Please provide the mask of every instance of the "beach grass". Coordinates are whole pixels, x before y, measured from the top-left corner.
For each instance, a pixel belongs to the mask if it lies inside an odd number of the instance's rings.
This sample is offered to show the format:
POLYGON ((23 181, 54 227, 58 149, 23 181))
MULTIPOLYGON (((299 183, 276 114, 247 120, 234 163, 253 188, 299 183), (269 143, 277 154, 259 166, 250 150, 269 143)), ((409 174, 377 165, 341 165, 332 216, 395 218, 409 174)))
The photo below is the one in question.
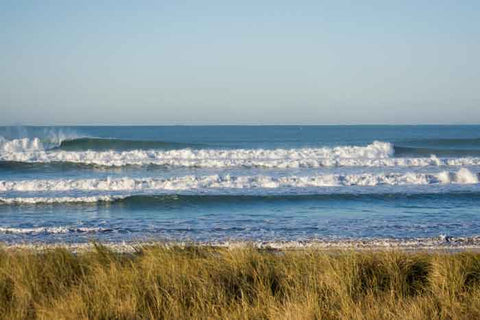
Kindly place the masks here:
POLYGON ((66 247, 44 250, 0 248, 0 319, 480 319, 480 254, 471 252, 448 253, 437 252, 421 253, 398 251, 328 251, 316 249, 288 250, 269 250, 250 247, 234 248, 219 248, 204 246, 139 246, 134 253, 119 253, 95 243, 94 250, 74 253, 66 247))

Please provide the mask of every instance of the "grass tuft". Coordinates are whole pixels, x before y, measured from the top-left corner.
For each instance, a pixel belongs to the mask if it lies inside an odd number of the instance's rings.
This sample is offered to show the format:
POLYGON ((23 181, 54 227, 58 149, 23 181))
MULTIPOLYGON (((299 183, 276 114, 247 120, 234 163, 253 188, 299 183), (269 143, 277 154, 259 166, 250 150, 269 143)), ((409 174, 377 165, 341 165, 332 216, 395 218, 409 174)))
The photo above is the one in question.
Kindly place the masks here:
POLYGON ((100 244, 94 244, 94 250, 75 254, 66 249, 54 249, 42 251, 0 249, 0 319, 480 319, 480 253, 411 253, 396 251, 381 252, 323 251, 317 250, 279 251, 244 248, 233 249, 195 246, 148 246, 136 248, 134 253, 117 253, 100 244))

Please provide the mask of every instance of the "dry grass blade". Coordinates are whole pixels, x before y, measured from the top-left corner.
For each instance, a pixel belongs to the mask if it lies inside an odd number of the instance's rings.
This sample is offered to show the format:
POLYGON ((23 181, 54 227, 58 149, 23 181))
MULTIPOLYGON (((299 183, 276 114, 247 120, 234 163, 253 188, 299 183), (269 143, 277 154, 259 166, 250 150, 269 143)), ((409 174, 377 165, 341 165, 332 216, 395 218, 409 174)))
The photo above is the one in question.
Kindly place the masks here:
POLYGON ((474 253, 443 254, 439 253, 375 252, 330 252, 310 250, 273 252, 251 248, 230 249, 192 246, 180 247, 155 246, 139 248, 132 254, 116 253, 97 243, 94 251, 74 254, 66 249, 40 251, 30 250, 0 250, 0 319, 433 319, 480 319, 480 254, 474 253))

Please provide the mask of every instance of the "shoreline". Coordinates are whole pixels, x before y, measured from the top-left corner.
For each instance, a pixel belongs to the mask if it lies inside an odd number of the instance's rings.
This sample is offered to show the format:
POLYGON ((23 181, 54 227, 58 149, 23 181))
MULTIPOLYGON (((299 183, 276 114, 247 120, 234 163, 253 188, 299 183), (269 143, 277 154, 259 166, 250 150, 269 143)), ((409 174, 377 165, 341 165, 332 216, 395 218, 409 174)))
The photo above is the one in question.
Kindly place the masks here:
POLYGON ((243 240, 221 241, 183 241, 153 240, 129 241, 119 242, 97 241, 78 243, 60 242, 56 243, 28 242, 11 243, 7 242, 0 242, 0 249, 13 250, 22 249, 39 251, 60 248, 66 249, 72 252, 81 252, 90 251, 94 249, 97 244, 105 247, 114 252, 121 253, 132 253, 141 247, 149 247, 153 246, 162 247, 184 247, 191 246, 200 247, 225 248, 230 249, 251 247, 259 249, 286 251, 305 250, 310 249, 323 251, 336 250, 375 251, 385 251, 392 250, 425 252, 448 251, 456 252, 461 251, 476 251, 480 252, 480 236, 466 237, 457 237, 442 236, 433 238, 399 239, 383 238, 355 239, 321 240, 323 239, 288 241, 251 241, 243 240))

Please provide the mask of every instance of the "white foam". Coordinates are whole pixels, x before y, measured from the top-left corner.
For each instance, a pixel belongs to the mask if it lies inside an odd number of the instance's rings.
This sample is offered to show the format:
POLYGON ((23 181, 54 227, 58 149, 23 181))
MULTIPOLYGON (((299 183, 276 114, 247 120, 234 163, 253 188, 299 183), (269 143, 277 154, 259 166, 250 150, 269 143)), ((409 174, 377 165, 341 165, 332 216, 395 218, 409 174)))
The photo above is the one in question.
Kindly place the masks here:
POLYGON ((0 154, 11 154, 27 152, 42 151, 44 150, 44 146, 39 138, 35 138, 31 139, 27 138, 8 140, 0 136, 0 154))
POLYGON ((394 158, 393 144, 378 141, 366 146, 343 146, 331 148, 268 149, 191 149, 169 150, 93 151, 75 151, 45 150, 40 140, 36 139, 21 139, 1 142, 0 153, 0 161, 8 161, 38 163, 65 162, 90 165, 113 167, 118 167, 130 165, 139 166, 153 165, 177 167, 216 168, 250 167, 271 168, 310 168, 333 167, 406 167, 447 166, 471 166, 480 165, 480 158, 467 157, 463 158, 450 158, 440 159, 435 156, 419 158, 394 158))
POLYGON ((87 197, 16 197, 14 198, 0 197, 0 204, 14 205, 25 204, 48 204, 71 203, 85 203, 108 202, 115 201, 124 197, 117 196, 89 196, 87 197))
POLYGON ((78 233, 90 233, 107 232, 112 230, 110 229, 98 227, 75 227, 61 226, 59 227, 40 227, 26 228, 4 227, 0 227, 0 233, 9 234, 26 234, 30 235, 35 234, 55 234, 78 233))
POLYGON ((49 149, 60 146, 63 141, 69 139, 75 139, 80 137, 80 136, 71 132, 70 133, 59 131, 46 131, 42 133, 43 138, 37 137, 26 137, 14 139, 7 139, 0 135, 0 155, 8 155, 10 156, 17 153, 20 157, 21 154, 32 154, 45 152, 49 149))
MULTIPOLYGON (((321 250, 358 250, 389 250, 393 249, 398 250, 414 251, 423 250, 440 250, 444 253, 446 249, 449 250, 476 250, 480 249, 480 236, 472 236, 470 237, 448 237, 448 242, 440 237, 395 239, 393 238, 357 238, 333 239, 329 238, 321 239, 289 240, 265 241, 267 240, 255 240, 251 241, 239 240, 186 241, 178 240, 169 241, 165 240, 156 240, 146 241, 130 240, 119 242, 114 242, 102 241, 102 245, 117 253, 137 253, 140 246, 157 246, 163 248, 167 248, 190 247, 194 245, 201 247, 221 247, 234 249, 237 248, 248 248, 255 247, 261 249, 294 250, 314 249, 321 250)), ((12 243, 4 243, 3 246, 8 248, 44 251, 59 248, 65 249, 75 253, 89 252, 95 249, 95 243, 69 242, 64 242, 46 243, 42 242, 12 243)))
POLYGON ((45 179, 10 181, 0 181, 0 192, 34 192, 57 191, 131 191, 154 190, 187 190, 210 189, 247 189, 262 188, 266 189, 279 188, 302 188, 343 186, 414 185, 447 184, 451 183, 458 184, 473 184, 478 183, 478 176, 465 168, 457 172, 423 173, 381 173, 335 174, 304 176, 287 176, 275 177, 262 175, 248 176, 215 175, 199 176, 190 175, 186 176, 169 178, 129 178, 83 179, 45 179))
POLYGON ((456 177, 456 181, 461 184, 475 184, 479 182, 478 175, 473 173, 469 170, 465 168, 462 168, 457 172, 456 177))
MULTIPOLYGON (((37 149, 29 148, 5 148, 0 155, 0 160, 22 162, 68 162, 107 166, 144 165, 180 166, 189 167, 236 167, 240 166, 255 167, 311 167, 322 166, 338 159, 387 159, 393 155, 393 145, 383 142, 375 142, 367 146, 347 146, 328 148, 273 149, 275 150, 259 149, 200 149, 162 150, 102 151, 62 151, 58 150, 44 151, 40 145, 37 149)), ((14 144, 12 140, 6 144, 14 144)), ((33 140, 39 142, 37 138, 33 140)), ((25 144, 29 143, 26 139, 25 144)))

